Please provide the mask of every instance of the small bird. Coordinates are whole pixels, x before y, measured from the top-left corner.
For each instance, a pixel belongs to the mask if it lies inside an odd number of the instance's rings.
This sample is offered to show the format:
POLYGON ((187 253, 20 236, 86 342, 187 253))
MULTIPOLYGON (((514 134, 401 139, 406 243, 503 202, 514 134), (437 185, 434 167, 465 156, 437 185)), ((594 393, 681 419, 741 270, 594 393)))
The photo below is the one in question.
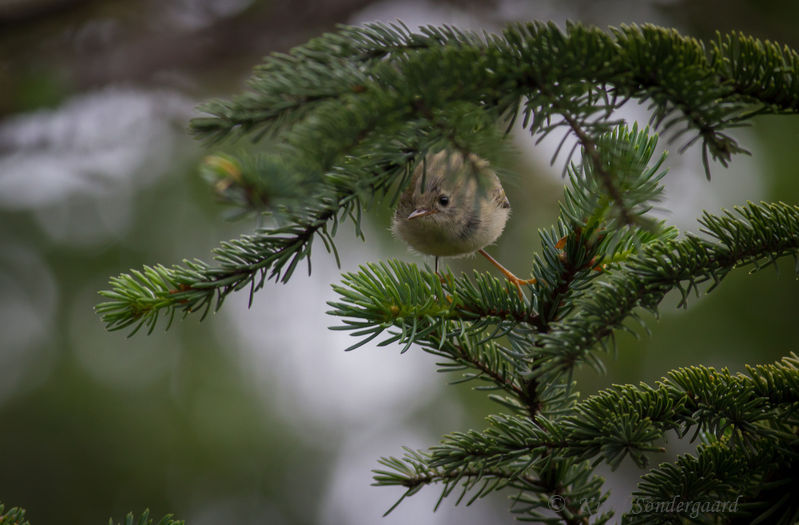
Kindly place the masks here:
POLYGON ((460 256, 478 252, 484 256, 503 273, 506 278, 517 287, 519 296, 523 297, 521 285, 536 283, 535 279, 521 280, 482 249, 492 243, 501 235, 510 213, 510 204, 498 177, 485 160, 473 154, 465 155, 459 152, 443 150, 429 156, 418 165, 412 176, 410 185, 400 197, 393 220, 392 231, 416 251, 435 256, 435 270, 438 271, 438 258, 444 256, 460 256))

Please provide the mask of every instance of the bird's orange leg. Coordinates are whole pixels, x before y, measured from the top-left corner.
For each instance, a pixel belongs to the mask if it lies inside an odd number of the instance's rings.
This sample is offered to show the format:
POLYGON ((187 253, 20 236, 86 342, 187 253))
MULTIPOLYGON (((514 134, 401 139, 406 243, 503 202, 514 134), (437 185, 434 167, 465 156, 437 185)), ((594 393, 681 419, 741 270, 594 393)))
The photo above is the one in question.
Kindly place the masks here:
POLYGON ((533 284, 538 281, 534 278, 528 280, 522 279, 516 276, 509 270, 502 265, 495 259, 482 249, 479 249, 478 252, 489 260, 492 264, 496 266, 508 280, 516 286, 520 298, 524 298, 521 286, 533 284))

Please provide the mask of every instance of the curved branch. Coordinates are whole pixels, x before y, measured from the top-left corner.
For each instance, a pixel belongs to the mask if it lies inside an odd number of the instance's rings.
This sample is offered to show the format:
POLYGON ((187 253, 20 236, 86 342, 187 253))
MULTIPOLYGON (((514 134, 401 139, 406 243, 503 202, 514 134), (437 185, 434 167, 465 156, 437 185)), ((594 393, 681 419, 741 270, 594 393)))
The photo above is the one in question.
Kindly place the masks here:
POLYGON ((684 305, 689 291, 704 282, 713 281, 713 288, 734 268, 752 264, 758 267, 760 262, 773 263, 780 257, 788 255, 796 256, 799 251, 799 207, 782 203, 750 205, 736 209, 736 215, 718 216, 706 214, 701 221, 707 232, 715 237, 718 242, 712 242, 692 236, 682 240, 667 242, 654 242, 642 248, 641 253, 620 266, 596 292, 583 298, 576 307, 580 314, 553 325, 549 333, 538 335, 543 359, 538 374, 557 374, 571 369, 576 362, 584 360, 594 346, 615 332, 638 306, 653 310, 668 291, 676 288, 682 293, 684 305))

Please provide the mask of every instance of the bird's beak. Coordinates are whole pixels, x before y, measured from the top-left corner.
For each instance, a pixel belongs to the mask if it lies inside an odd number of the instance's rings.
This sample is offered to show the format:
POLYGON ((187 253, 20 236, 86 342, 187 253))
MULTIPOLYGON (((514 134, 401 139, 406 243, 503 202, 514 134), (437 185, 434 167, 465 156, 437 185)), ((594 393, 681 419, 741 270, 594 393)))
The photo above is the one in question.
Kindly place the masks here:
POLYGON ((433 214, 438 211, 434 209, 417 209, 408 215, 407 220, 409 220, 429 215, 433 214))

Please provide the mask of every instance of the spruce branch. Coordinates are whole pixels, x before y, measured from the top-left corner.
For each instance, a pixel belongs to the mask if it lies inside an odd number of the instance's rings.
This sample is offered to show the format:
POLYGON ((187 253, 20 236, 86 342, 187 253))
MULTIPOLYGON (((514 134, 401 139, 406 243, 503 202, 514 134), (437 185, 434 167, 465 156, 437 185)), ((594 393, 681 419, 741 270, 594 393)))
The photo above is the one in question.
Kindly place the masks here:
POLYGON ((604 187, 605 192, 608 194, 616 207, 620 216, 621 223, 625 225, 630 225, 634 224, 633 219, 624 205, 622 194, 619 188, 613 183, 611 175, 600 157, 594 140, 582 128, 575 118, 568 114, 562 115, 577 138, 579 143, 583 146, 584 152, 584 156, 588 159, 604 187))
MULTIPOLYGON (((340 294, 342 300, 327 303, 334 308, 327 313, 335 316, 345 318, 344 325, 336 329, 360 330, 373 325, 375 337, 394 325, 401 326, 409 322, 428 322, 440 328, 439 332, 446 333, 444 322, 449 321, 468 321, 476 325, 476 331, 491 323, 502 326, 522 324, 535 327, 537 316, 523 300, 508 293, 509 287, 508 283, 486 274, 476 274, 473 282, 465 277, 455 278, 450 272, 441 277, 430 271, 423 271, 414 264, 393 260, 387 262, 361 266, 358 272, 342 274, 342 285, 333 285, 333 290, 340 294)), ((400 337, 403 342, 408 338, 400 337)))
POLYGON ((363 338, 347 349, 352 350, 382 335, 387 336, 377 344, 383 346, 397 342, 404 345, 403 352, 413 343, 419 344, 425 351, 447 359, 438 366, 449 372, 461 371, 467 368, 475 372, 465 372, 462 381, 485 379, 516 397, 524 396, 516 368, 524 365, 519 352, 495 343, 499 337, 507 336, 524 345, 528 331, 518 328, 518 324, 533 325, 537 318, 516 294, 509 293, 508 283, 486 275, 476 274, 474 282, 447 274, 442 278, 431 272, 422 272, 416 265, 394 261, 362 266, 359 272, 344 274, 342 285, 334 285, 334 290, 341 295, 341 300, 327 303, 333 308, 327 313, 343 318, 343 324, 332 329, 351 331, 353 336, 363 338), (519 335, 511 334, 518 329, 519 335))
POLYGON ((799 206, 777 203, 748 204, 719 216, 706 213, 700 221, 704 232, 716 240, 708 240, 689 234, 685 239, 669 242, 654 242, 642 247, 640 253, 620 265, 592 294, 577 302, 574 307, 579 313, 554 324, 548 333, 539 335, 543 360, 537 372, 543 377, 570 371, 578 361, 586 359, 596 362, 589 354, 590 350, 610 336, 639 307, 655 312, 658 305, 667 292, 676 289, 681 295, 680 306, 685 306, 691 290, 698 293, 700 284, 711 282, 710 292, 732 269, 750 265, 758 269, 776 262, 778 258, 786 256, 796 257, 799 246, 799 206))
POLYGON ((4 505, 0 502, 0 524, 5 525, 30 525, 30 522, 26 518, 26 513, 25 509, 18 507, 12 507, 6 510, 4 505))
POLYGON ((539 281, 531 298, 532 306, 540 315, 538 327, 541 332, 549 332, 551 321, 564 319, 571 313, 574 303, 582 294, 592 289, 592 282, 608 264, 621 261, 643 245, 658 240, 669 240, 676 236, 677 231, 647 216, 653 203, 660 200, 662 192, 661 180, 667 174, 661 168, 665 155, 652 163, 657 137, 649 135, 648 129, 639 130, 636 123, 631 129, 622 125, 600 136, 593 144, 598 160, 592 160, 584 150, 584 161, 578 165, 572 164, 568 170, 570 184, 565 188, 557 227, 540 232, 542 252, 534 256, 533 273, 539 281), (624 195, 619 205, 608 192, 605 177, 610 177, 609 184, 624 195))
POLYGON ((331 211, 307 222, 243 236, 236 240, 224 243, 214 251, 218 267, 211 267, 199 260, 192 261, 184 260, 184 264, 167 267, 162 265, 150 266, 111 278, 112 289, 99 292, 109 301, 98 304, 95 309, 111 331, 134 326, 131 335, 146 325, 150 332, 155 328, 160 314, 166 309, 169 327, 177 311, 182 311, 184 316, 201 311, 203 319, 212 308, 218 309, 229 293, 249 287, 251 301, 254 293, 263 287, 267 278, 287 281, 301 259, 310 257, 313 236, 320 236, 328 249, 333 249, 332 234, 327 222, 332 220, 334 230, 337 217, 331 211))
MULTIPOLYGON (((184 520, 175 520, 171 514, 164 515, 161 519, 156 522, 151 518, 149 509, 145 509, 143 513, 137 517, 133 512, 128 513, 125 518, 125 521, 118 525, 153 525, 155 522, 155 525, 185 525, 184 520)), ((115 525, 114 519, 109 519, 109 525, 115 525)))
POLYGON ((725 35, 707 49, 701 42, 655 26, 627 26, 607 32, 571 23, 564 33, 552 24, 513 24, 500 35, 484 35, 447 28, 427 27, 415 34, 403 26, 370 25, 364 28, 342 27, 338 33, 325 35, 293 50, 290 54, 270 55, 251 80, 252 92, 228 102, 215 102, 205 108, 214 117, 195 120, 192 127, 199 136, 214 138, 235 131, 245 133, 259 129, 290 134, 294 125, 310 119, 320 106, 327 110, 337 105, 358 113, 388 91, 398 100, 394 107, 401 112, 413 111, 420 102, 426 107, 443 107, 456 100, 472 102, 506 115, 524 96, 528 99, 523 115, 523 124, 535 133, 551 132, 551 115, 563 113, 574 120, 572 128, 588 130, 594 138, 619 123, 607 118, 629 98, 653 102, 653 123, 667 131, 682 121, 685 125, 678 133, 695 130, 715 159, 725 162, 740 148, 720 130, 737 125, 757 106, 760 113, 794 113, 799 105, 795 95, 775 96, 776 87, 790 86, 797 73, 797 53, 738 34, 725 35), (552 108, 556 98, 564 104, 552 108))
POLYGON ((785 497, 797 491, 796 471, 797 467, 795 454, 785 453, 785 449, 796 449, 795 438, 793 443, 779 442, 775 444, 764 441, 755 453, 745 454, 718 441, 701 445, 696 455, 682 455, 673 463, 662 464, 644 475, 634 495, 634 505, 624 516, 624 522, 634 524, 666 524, 688 519, 698 520, 702 515, 712 522, 737 519, 747 523, 772 523, 782 525, 790 525, 796 522, 799 511, 795 498, 785 497))
POLYGON ((405 492, 384 515, 390 514, 406 497, 412 496, 427 485, 442 484, 441 494, 434 508, 460 488, 456 504, 462 503, 467 496, 466 506, 493 492, 505 490, 511 492, 512 510, 520 521, 533 521, 539 523, 558 523, 579 524, 586 523, 590 516, 597 523, 605 523, 613 513, 596 514, 597 507, 608 497, 601 492, 601 479, 591 474, 587 464, 574 464, 570 461, 554 459, 537 475, 532 468, 520 473, 517 469, 507 469, 474 463, 463 463, 451 469, 431 465, 432 453, 405 448, 405 454, 402 458, 390 457, 378 460, 384 468, 374 470, 374 486, 401 486, 406 488, 405 492), (582 504, 587 501, 597 502, 596 507, 582 504))
POLYGON ((475 468, 459 466, 457 470, 451 471, 430 466, 428 453, 407 449, 403 458, 383 458, 378 462, 391 470, 376 469, 374 478, 376 486, 404 486, 407 490, 396 504, 386 511, 385 515, 389 513, 406 497, 414 494, 425 486, 437 483, 443 484, 443 490, 435 508, 460 485, 462 489, 458 503, 481 482, 485 484, 467 501, 467 505, 491 492, 504 488, 516 479, 522 479, 525 484, 543 489, 544 488, 537 478, 526 476, 520 477, 505 470, 494 468, 475 468), (487 477, 490 483, 485 483, 487 477))
POLYGON ((750 375, 732 375, 728 371, 699 366, 672 371, 653 388, 645 384, 617 386, 602 391, 574 405, 570 414, 564 417, 537 416, 535 420, 521 416, 487 416, 489 427, 482 431, 457 432, 443 437, 441 445, 431 448, 427 456, 427 465, 432 468, 453 469, 464 463, 489 468, 502 468, 512 472, 549 467, 552 459, 568 457, 578 461, 605 462, 615 468, 629 455, 642 467, 647 465, 646 454, 663 451, 655 443, 671 430, 684 437, 693 428, 693 440, 700 436, 722 439, 730 446, 748 446, 762 442, 793 441, 798 419, 793 411, 799 402, 796 389, 786 396, 785 387, 794 386, 799 378, 795 355, 775 364, 750 369, 750 375), (763 390, 763 376, 779 379, 763 390))
POLYGON ((643 468, 648 463, 644 453, 659 451, 653 444, 673 429, 681 438, 693 430, 692 441, 700 436, 724 441, 727 446, 739 447, 739 453, 748 449, 754 451, 764 442, 794 441, 799 418, 793 413, 799 400, 796 390, 785 390, 799 382, 799 368, 793 355, 777 363, 749 369, 749 375, 740 374, 732 375, 726 369, 718 371, 711 367, 696 366, 672 371, 653 388, 645 384, 616 386, 598 393, 575 405, 573 413, 561 421, 565 440, 569 445, 562 454, 580 459, 598 458, 616 468, 628 454, 643 468), (639 435, 641 439, 629 440, 631 435, 639 435), (772 381, 764 388, 764 377, 772 381))
MULTIPOLYGON (((488 415, 488 428, 482 431, 456 432, 443 437, 441 444, 426 451, 407 451, 403 458, 384 458, 379 462, 390 470, 375 470, 375 485, 401 485, 408 489, 403 498, 416 492, 423 484, 444 483, 441 499, 448 496, 460 482, 463 491, 458 501, 487 477, 493 481, 475 492, 472 499, 506 488, 520 489, 526 502, 537 501, 525 512, 533 512, 554 496, 571 492, 573 502, 592 501, 591 515, 604 498, 594 480, 572 485, 576 472, 591 471, 598 462, 606 462, 615 468, 628 456, 641 466, 647 465, 647 455, 664 451, 657 443, 671 430, 681 437, 696 429, 690 440, 702 439, 698 456, 681 456, 675 464, 662 464, 643 476, 636 504, 672 501, 675 496, 690 501, 732 501, 737 496, 767 489, 764 479, 782 480, 795 470, 796 455, 784 452, 796 446, 799 369, 799 357, 792 355, 775 364, 750 367, 748 376, 701 366, 674 370, 654 387, 645 384, 617 386, 602 391, 573 406, 574 410, 568 416, 555 418, 488 415), (714 474, 723 471, 729 480, 714 474), (542 494, 551 498, 541 500, 542 494)), ((637 509, 626 517, 634 523, 647 523, 655 514, 637 509)), ((658 523, 669 523, 675 514, 659 512, 658 523)), ((782 503, 785 516, 793 508, 782 503)))
MULTIPOLYGON (((648 231, 645 237, 639 227, 609 235, 604 231, 618 229, 615 211, 602 192, 593 169, 573 167, 570 173, 573 188, 567 189, 565 201, 562 206, 560 227, 557 233, 542 233, 544 252, 534 263, 534 272, 539 278, 530 304, 507 294, 507 284, 487 276, 475 275, 474 284, 463 278, 455 280, 451 276, 442 281, 434 275, 423 276, 415 266, 393 263, 361 267, 360 272, 344 275, 343 286, 333 286, 345 301, 330 303, 332 315, 348 319, 340 329, 358 331, 352 335, 368 337, 349 348, 357 347, 393 326, 402 327, 402 332, 392 336, 389 342, 400 340, 408 345, 414 340, 408 334, 417 334, 421 322, 426 324, 418 339, 423 341, 429 331, 444 334, 451 332, 446 322, 457 319, 474 332, 483 331, 490 325, 497 326, 492 336, 510 334, 521 324, 529 330, 546 332, 550 321, 568 314, 572 299, 579 296, 600 273, 596 271, 602 255, 614 258, 615 250, 628 247, 631 241, 671 237, 674 230, 664 229, 657 236, 648 231)), ((614 164, 614 177, 627 194, 625 207, 642 223, 649 208, 646 203, 658 198, 662 189, 658 183, 666 172, 658 171, 663 158, 651 167, 649 162, 654 151, 655 139, 636 127, 631 130, 622 127, 599 139, 603 154, 603 164, 614 164)))
POLYGON ((793 73, 799 69, 799 53, 785 45, 767 40, 761 40, 736 31, 726 35, 717 32, 716 40, 711 43, 713 64, 722 72, 723 79, 731 85, 734 91, 744 97, 749 96, 754 107, 752 111, 739 116, 739 120, 747 119, 754 115, 764 112, 789 110, 795 113, 799 102, 799 92, 796 88, 797 80, 793 73))
MULTIPOLYGON (((617 468, 627 457, 644 469, 670 433, 701 443, 697 452, 649 470, 635 495, 644 503, 673 498, 742 498, 742 508, 703 511, 710 522, 741 516, 793 523, 799 511, 785 489, 795 487, 799 370, 795 354, 777 364, 748 367, 745 375, 701 366, 674 370, 655 385, 615 386, 580 401, 571 373, 581 362, 603 369, 599 350, 611 347, 616 333, 647 310, 656 314, 664 295, 676 290, 683 308, 692 292, 711 291, 733 270, 744 267, 757 270, 799 253, 799 206, 782 203, 751 203, 717 215, 703 213, 700 232, 679 237, 676 229, 649 216, 652 206, 661 198, 664 157, 654 158, 657 133, 685 148, 700 141, 705 171, 709 178, 711 159, 727 166, 733 154, 746 152, 729 133, 759 114, 795 114, 799 108, 799 54, 788 48, 731 32, 707 44, 655 26, 624 26, 604 31, 583 25, 513 24, 497 35, 426 26, 415 33, 402 24, 343 27, 284 54, 271 54, 253 74, 248 93, 202 107, 210 116, 192 121, 193 133, 209 142, 247 137, 262 142, 259 156, 216 154, 206 158, 203 174, 221 200, 244 214, 267 215, 270 226, 220 245, 214 252, 215 266, 196 260, 169 267, 155 265, 114 277, 97 311, 110 329, 154 327, 159 318, 217 309, 231 292, 249 288, 250 298, 270 279, 286 282, 303 260, 309 261, 315 238, 338 259, 334 238, 340 224, 350 220, 360 238, 362 213, 377 204, 393 205, 415 168, 429 152, 447 149, 476 154, 498 166, 509 130, 518 122, 539 141, 554 132, 563 133, 553 164, 569 136, 577 139, 563 166, 568 181, 555 225, 540 231, 542 250, 532 256, 533 283, 526 298, 517 296, 506 281, 477 272, 467 278, 395 261, 365 264, 342 277, 329 311, 355 339, 349 351, 375 340, 379 346, 399 344, 403 353, 415 345, 438 358, 441 371, 460 374, 454 382, 474 381, 510 413, 488 416, 486 429, 449 433, 436 447, 382 460, 374 484, 405 487, 401 500, 432 484, 443 486, 439 502, 454 494, 467 503, 497 491, 510 492, 518 519, 546 523, 605 523, 612 513, 596 513, 607 495, 593 469, 601 462, 617 468), (630 100, 649 105, 650 127, 628 126, 616 119, 617 110, 630 100)), ((623 522, 642 523, 696 519, 687 511, 651 512, 634 507, 623 522)))
MULTIPOLYGON (((321 160, 320 167, 345 153, 353 141, 363 141, 378 130, 423 116, 432 123, 431 110, 462 102, 514 121, 516 108, 523 99, 522 125, 542 138, 564 124, 579 140, 626 223, 632 220, 621 202, 622 190, 614 185, 596 153, 595 140, 619 124, 612 112, 631 98, 652 103, 653 123, 666 133, 683 121, 684 125, 672 138, 695 129, 697 135, 687 143, 703 138, 703 153, 726 164, 733 153, 743 150, 721 130, 739 125, 753 114, 796 112, 796 97, 774 97, 775 87, 789 85, 797 71, 796 52, 732 33, 706 49, 700 42, 652 25, 624 27, 607 32, 570 24, 564 33, 552 24, 516 24, 500 35, 483 35, 446 28, 427 27, 415 34, 402 25, 384 26, 377 24, 361 28, 342 27, 339 33, 325 35, 288 53, 269 56, 250 81, 252 91, 227 102, 215 101, 203 108, 215 117, 193 120, 192 128, 200 137, 215 138, 257 131, 282 140, 302 156, 321 160), (744 75, 747 67, 762 72, 755 78, 744 75), (766 100, 758 102, 758 88, 766 100), (559 114, 565 121, 552 120, 559 114)), ((375 146, 386 148, 385 134, 376 133, 375 146)))
MULTIPOLYGON (((796 112, 796 96, 775 96, 776 88, 791 85, 797 73, 797 55, 793 51, 732 33, 708 48, 694 40, 655 26, 630 26, 606 32, 573 24, 562 31, 552 24, 519 24, 508 27, 501 35, 482 35, 453 29, 428 27, 416 34, 405 27, 374 24, 364 28, 345 28, 286 53, 269 56, 250 81, 251 92, 226 102, 214 101, 204 108, 213 116, 193 121, 194 133, 211 140, 251 133, 266 134, 278 141, 289 166, 299 166, 298 158, 313 159, 305 173, 310 198, 322 204, 307 209, 295 203, 283 216, 285 225, 224 244, 216 252, 218 268, 196 261, 170 267, 151 266, 116 277, 98 310, 109 328, 154 326, 161 310, 171 319, 178 310, 184 314, 219 306, 230 291, 250 287, 251 293, 261 288, 266 278, 288 279, 299 260, 308 256, 312 238, 319 237, 332 252, 337 220, 351 215, 357 228, 365 203, 386 192, 388 186, 407 183, 407 167, 442 140, 471 150, 490 134, 486 120, 513 119, 523 99, 522 124, 541 138, 559 126, 552 117, 565 117, 624 224, 635 220, 601 156, 596 142, 616 125, 612 112, 629 99, 650 100, 654 125, 667 133, 680 121, 683 130, 695 130, 712 157, 725 163, 739 148, 722 130, 743 122, 743 114, 796 112)), ((226 196, 249 210, 274 201, 273 184, 243 179, 238 197, 226 196)), ((232 172, 222 176, 223 193, 238 183, 232 172)), ((280 175, 263 173, 267 181, 280 175)))
POLYGON ((201 312, 203 317, 213 308, 218 309, 229 293, 248 288, 251 302, 254 293, 262 288, 268 279, 287 282, 302 259, 309 260, 314 238, 321 239, 327 251, 338 257, 333 239, 342 220, 350 219, 356 226, 356 235, 361 236, 360 223, 363 205, 361 198, 371 194, 386 194, 395 178, 408 177, 407 155, 402 152, 387 158, 377 158, 373 155, 351 162, 351 171, 338 171, 329 175, 330 190, 320 193, 300 210, 288 212, 290 219, 284 219, 285 225, 262 229, 229 242, 224 242, 214 252, 217 265, 211 266, 199 260, 184 261, 183 265, 146 267, 111 278, 112 289, 99 293, 110 300, 96 306, 108 329, 115 330, 133 326, 133 334, 144 325, 153 330, 161 313, 165 311, 169 326, 177 312, 188 313, 201 312))
MULTIPOLYGON (((115 330, 133 326, 134 333, 144 325, 153 330, 161 313, 165 313, 169 326, 177 312, 187 315, 201 310, 203 317, 213 308, 218 309, 229 293, 249 287, 251 302, 254 293, 262 288, 268 279, 285 282, 290 278, 299 262, 310 257, 313 239, 320 238, 326 249, 338 259, 334 240, 340 221, 349 220, 354 224, 357 236, 363 237, 360 227, 362 213, 372 203, 385 199, 391 204, 398 192, 409 179, 411 170, 429 148, 455 144, 477 151, 496 143, 496 131, 484 116, 471 117, 469 126, 458 127, 466 114, 474 115, 474 110, 460 105, 433 112, 433 116, 441 125, 437 133, 425 119, 401 123, 379 131, 371 138, 356 139, 351 132, 362 128, 352 121, 362 118, 353 115, 333 116, 321 122, 352 123, 348 134, 315 123, 304 130, 301 139, 312 145, 331 134, 341 138, 349 151, 344 158, 335 162, 330 155, 314 166, 305 166, 300 179, 316 190, 303 198, 301 205, 279 209, 277 215, 283 225, 262 229, 233 241, 225 242, 214 251, 215 268, 197 259, 167 268, 161 265, 135 270, 111 279, 112 288, 100 293, 110 300, 97 305, 96 309, 109 329, 115 330), (377 151, 373 140, 388 140, 394 146, 388 151, 377 151), (421 141, 421 129, 428 130, 421 141)), ((212 162, 210 177, 216 177, 216 183, 237 178, 230 173, 242 176, 237 164, 222 156, 222 162, 212 162)), ((294 144, 279 149, 288 157, 300 146, 294 144)), ((366 118, 375 120, 375 114, 368 110, 366 118)), ((296 160, 286 161, 289 166, 296 166, 296 160)), ((246 202, 255 199, 251 194, 246 202)))

